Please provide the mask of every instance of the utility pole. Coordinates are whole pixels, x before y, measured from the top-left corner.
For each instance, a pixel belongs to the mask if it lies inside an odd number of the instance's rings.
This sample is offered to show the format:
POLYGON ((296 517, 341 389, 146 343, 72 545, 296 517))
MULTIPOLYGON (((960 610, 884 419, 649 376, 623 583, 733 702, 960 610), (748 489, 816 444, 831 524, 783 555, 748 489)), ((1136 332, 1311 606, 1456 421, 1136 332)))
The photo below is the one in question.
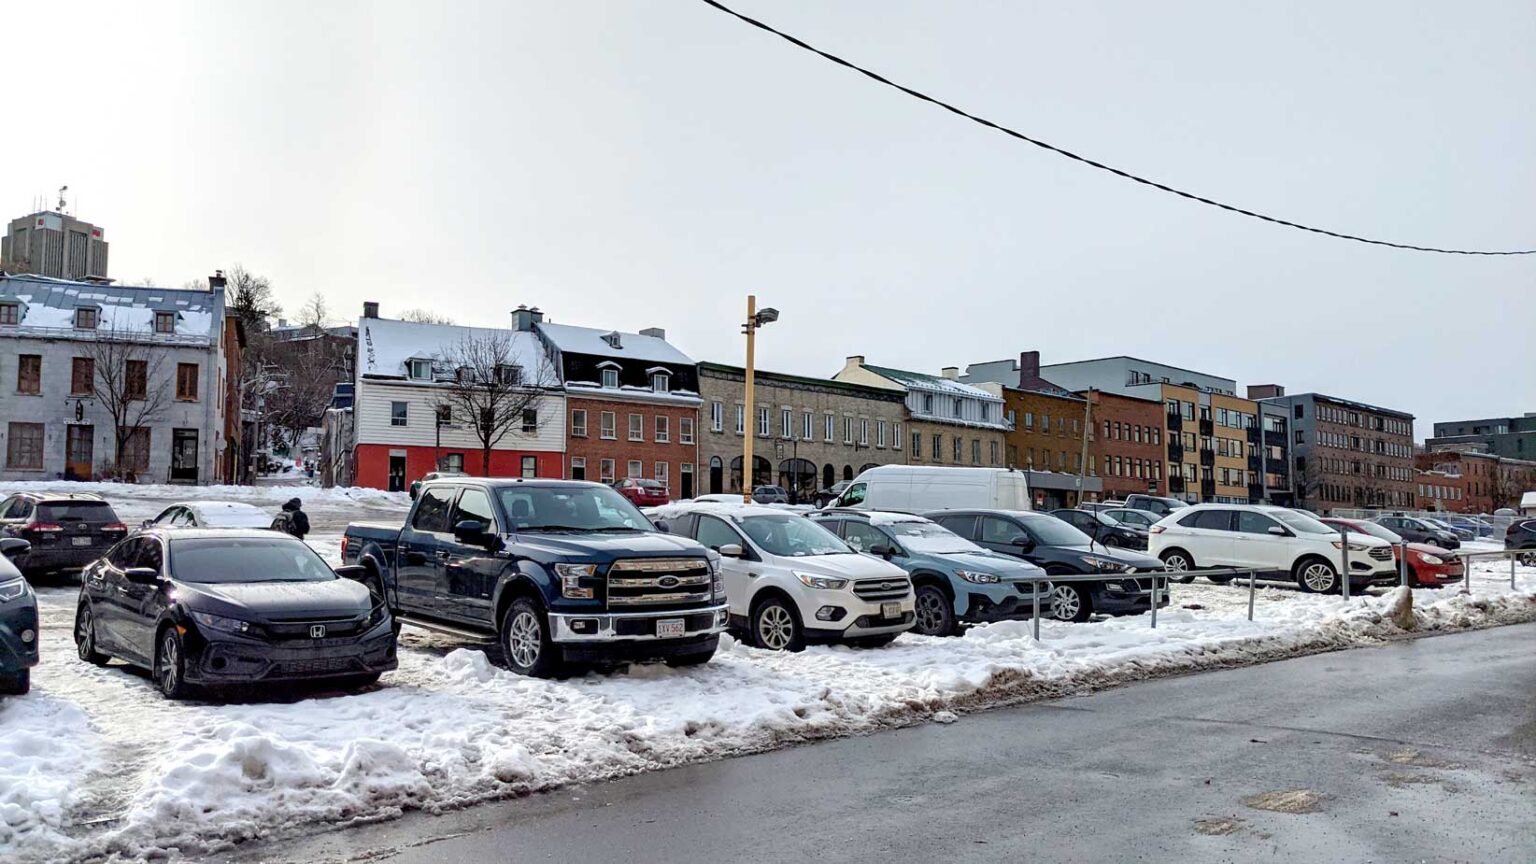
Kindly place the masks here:
POLYGON ((1088 449, 1089 435, 1092 428, 1091 408, 1094 389, 1090 387, 1085 397, 1084 422, 1082 433, 1080 462, 1077 477, 1078 499, 1075 506, 1080 506, 1083 502, 1085 487, 1085 478, 1089 469, 1089 461, 1088 449))
POLYGON ((747 318, 743 328, 746 339, 746 353, 744 399, 743 486, 743 501, 751 504, 753 489, 753 474, 755 419, 754 365, 755 361, 755 333, 759 327, 777 320, 779 311, 767 306, 761 312, 757 311, 755 294, 747 297, 747 318))

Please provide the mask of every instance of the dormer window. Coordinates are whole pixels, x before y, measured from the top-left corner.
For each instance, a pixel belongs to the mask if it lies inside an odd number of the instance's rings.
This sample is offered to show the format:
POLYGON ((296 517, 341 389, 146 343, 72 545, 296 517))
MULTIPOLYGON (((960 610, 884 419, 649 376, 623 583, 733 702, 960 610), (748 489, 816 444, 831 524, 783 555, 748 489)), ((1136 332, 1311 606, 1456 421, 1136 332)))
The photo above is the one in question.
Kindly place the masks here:
POLYGON ((474 370, 469 366, 460 366, 455 371, 455 381, 459 384, 469 384, 474 382, 474 370))
POLYGON ((926 414, 933 414, 933 398, 932 394, 924 394, 922 398, 923 412, 926 414))
POLYGON ((413 380, 432 380, 432 362, 427 359, 413 359, 409 361, 409 377, 413 380))
POLYGON ((667 370, 657 370, 651 372, 650 379, 652 392, 661 393, 667 393, 670 389, 670 374, 667 370))
POLYGON ((74 326, 77 329, 88 330, 94 330, 98 328, 99 310, 94 307, 79 307, 75 310, 74 321, 74 326))
POLYGON ((619 367, 618 364, 609 362, 601 365, 601 377, 602 387, 606 389, 618 389, 620 385, 619 367))
POLYGON ((175 313, 166 311, 158 311, 154 313, 154 332, 161 334, 170 334, 174 333, 175 327, 175 313))
POLYGON ((0 325, 15 325, 19 323, 20 317, 20 306, 16 303, 0 303, 0 325))
POLYGON ((980 407, 981 417, 981 421, 990 421, 990 404, 986 403, 982 403, 980 407))
POLYGON ((499 383, 506 386, 517 385, 522 383, 522 369, 520 366, 508 364, 498 364, 495 369, 496 378, 499 383))
POLYGON ((953 410, 955 418, 963 418, 963 402, 959 397, 954 400, 953 410))

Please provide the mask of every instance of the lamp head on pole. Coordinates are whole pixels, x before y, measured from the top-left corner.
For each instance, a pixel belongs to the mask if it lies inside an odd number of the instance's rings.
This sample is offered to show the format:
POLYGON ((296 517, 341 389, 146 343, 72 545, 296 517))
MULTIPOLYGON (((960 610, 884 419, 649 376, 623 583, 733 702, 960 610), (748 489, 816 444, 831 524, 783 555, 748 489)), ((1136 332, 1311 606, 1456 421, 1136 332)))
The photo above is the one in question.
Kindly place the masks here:
POLYGON ((756 312, 752 325, 759 327, 777 321, 779 317, 779 313, 777 309, 770 307, 766 307, 756 312))

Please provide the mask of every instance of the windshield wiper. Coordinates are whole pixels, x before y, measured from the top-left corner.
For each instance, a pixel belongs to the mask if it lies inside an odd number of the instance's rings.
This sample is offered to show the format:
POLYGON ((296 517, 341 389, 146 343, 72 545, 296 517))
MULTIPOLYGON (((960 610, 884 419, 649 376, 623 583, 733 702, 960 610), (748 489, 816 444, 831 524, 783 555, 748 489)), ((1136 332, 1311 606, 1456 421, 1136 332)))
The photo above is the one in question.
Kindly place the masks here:
POLYGON ((546 531, 554 532, 593 533, 619 531, 638 531, 642 529, 625 526, 596 526, 539 525, 526 527, 518 530, 525 532, 542 532, 546 531))

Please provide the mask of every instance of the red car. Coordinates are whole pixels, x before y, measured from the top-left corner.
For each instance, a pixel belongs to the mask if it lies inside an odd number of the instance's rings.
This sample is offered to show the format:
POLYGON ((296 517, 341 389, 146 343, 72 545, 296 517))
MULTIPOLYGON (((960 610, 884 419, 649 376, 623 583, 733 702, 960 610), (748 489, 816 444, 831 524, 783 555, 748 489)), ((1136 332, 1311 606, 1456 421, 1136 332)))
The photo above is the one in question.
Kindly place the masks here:
POLYGON ((659 481, 653 480, 628 478, 614 484, 614 488, 627 499, 638 507, 647 507, 664 505, 669 503, 669 492, 667 486, 659 481))
MULTIPOLYGON (((1440 587, 1461 581, 1465 574, 1465 563, 1452 552, 1437 546, 1421 543, 1407 543, 1407 550, 1410 584, 1414 587, 1440 587)), ((1401 536, 1378 524, 1365 520, 1334 518, 1330 517, 1321 519, 1324 523, 1337 528, 1347 528, 1351 531, 1368 534, 1393 543, 1394 557, 1402 555, 1398 545, 1404 541, 1401 536)))

